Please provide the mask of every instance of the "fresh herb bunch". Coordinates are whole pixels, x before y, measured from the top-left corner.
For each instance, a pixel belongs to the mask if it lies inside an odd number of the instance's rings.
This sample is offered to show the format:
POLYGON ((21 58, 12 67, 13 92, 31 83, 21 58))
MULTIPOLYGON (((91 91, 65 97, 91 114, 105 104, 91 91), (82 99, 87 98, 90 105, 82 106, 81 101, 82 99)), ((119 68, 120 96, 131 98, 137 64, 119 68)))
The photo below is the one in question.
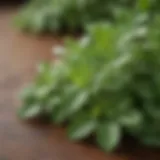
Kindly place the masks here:
POLYGON ((22 9, 22 10, 17 17, 16 16, 15 22, 17 26, 18 27, 23 30, 35 33, 48 32, 57 32, 65 30, 65 31, 69 31, 73 32, 84 28, 86 24, 97 22, 106 20, 107 19, 113 21, 116 17, 119 11, 125 8, 130 8, 134 6, 134 1, 130 0, 30 0, 22 9))
POLYGON ((68 135, 72 141, 77 141, 86 138, 90 136, 94 136, 99 146, 105 150, 110 151, 116 148, 119 143, 124 132, 135 137, 140 141, 147 145, 160 146, 160 102, 159 98, 160 94, 160 75, 159 71, 160 63, 160 57, 159 53, 160 49, 160 17, 158 14, 152 18, 152 24, 148 17, 145 13, 135 18, 131 17, 132 21, 126 21, 122 23, 113 24, 105 23, 88 26, 86 37, 81 38, 78 42, 68 38, 64 47, 56 48, 55 52, 58 54, 57 60, 52 64, 44 63, 39 66, 39 73, 34 83, 31 87, 26 89, 23 95, 24 106, 20 109, 19 114, 21 118, 30 119, 37 117, 48 117, 50 121, 59 124, 67 124, 68 135))

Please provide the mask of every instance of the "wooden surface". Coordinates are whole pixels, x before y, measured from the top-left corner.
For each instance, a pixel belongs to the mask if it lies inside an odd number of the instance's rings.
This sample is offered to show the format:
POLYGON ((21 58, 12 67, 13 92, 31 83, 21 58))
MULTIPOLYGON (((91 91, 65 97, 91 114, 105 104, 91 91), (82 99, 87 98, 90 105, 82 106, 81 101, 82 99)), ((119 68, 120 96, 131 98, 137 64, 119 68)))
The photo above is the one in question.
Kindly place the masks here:
POLYGON ((0 160, 160 160, 160 155, 159 150, 149 149, 145 149, 135 145, 129 143, 119 151, 111 154, 106 154, 104 153, 94 146, 87 144, 74 144, 68 141, 66 136, 64 130, 56 128, 51 125, 39 124, 33 125, 25 123, 19 120, 16 115, 16 109, 20 106, 20 102, 18 98, 18 94, 21 88, 25 85, 31 81, 34 76, 35 70, 35 66, 42 60, 51 58, 50 51, 52 45, 59 43, 59 39, 52 37, 39 37, 39 38, 29 35, 24 35, 19 33, 13 29, 10 24, 11 22, 12 16, 16 12, 12 9, 0 9, 0 160))

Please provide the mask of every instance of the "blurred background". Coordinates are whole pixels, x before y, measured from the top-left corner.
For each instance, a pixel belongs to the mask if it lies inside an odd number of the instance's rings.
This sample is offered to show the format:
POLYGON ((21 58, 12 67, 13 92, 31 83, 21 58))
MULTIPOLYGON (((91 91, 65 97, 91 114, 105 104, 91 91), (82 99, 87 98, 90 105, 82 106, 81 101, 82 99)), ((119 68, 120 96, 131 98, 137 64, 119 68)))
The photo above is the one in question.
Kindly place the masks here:
POLYGON ((14 5, 19 5, 25 2, 27 0, 8 0, 4 1, 6 0, 1 0, 0 3, 1 6, 5 6, 14 5))

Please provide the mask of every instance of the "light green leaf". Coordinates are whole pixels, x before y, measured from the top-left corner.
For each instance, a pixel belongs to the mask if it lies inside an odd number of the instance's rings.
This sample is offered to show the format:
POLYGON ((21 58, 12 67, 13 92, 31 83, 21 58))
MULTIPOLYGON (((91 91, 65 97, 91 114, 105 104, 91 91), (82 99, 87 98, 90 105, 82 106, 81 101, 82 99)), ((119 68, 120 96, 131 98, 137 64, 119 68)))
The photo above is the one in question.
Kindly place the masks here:
POLYGON ((141 113, 135 110, 131 111, 130 112, 125 114, 126 115, 121 115, 118 121, 119 121, 119 123, 123 126, 128 128, 137 127, 141 125, 142 125, 143 119, 143 117, 141 113))
POLYGON ((27 106, 23 108, 19 111, 19 116, 23 119, 31 119, 39 116, 40 114, 41 116, 42 110, 42 109, 40 105, 30 105, 32 106, 27 106))
POLYGON ((58 107, 61 103, 61 99, 57 96, 53 97, 51 97, 47 102, 47 103, 46 107, 47 105, 46 109, 48 113, 49 111, 49 113, 55 111, 57 109, 57 105, 58 107))
POLYGON ((78 94, 74 96, 73 101, 71 98, 68 103, 66 102, 67 103, 63 105, 65 106, 61 106, 61 109, 60 107, 56 116, 55 114, 54 120, 58 123, 60 123, 67 119, 71 116, 73 115, 83 108, 88 100, 89 96, 89 93, 86 91, 82 91, 78 93, 76 93, 78 94))
POLYGON ((72 102, 70 107, 71 107, 72 112, 77 112, 80 108, 84 106, 88 100, 89 96, 89 92, 87 91, 83 91, 79 93, 75 96, 75 98, 72 102))
POLYGON ((96 127, 97 123, 94 119, 81 119, 81 120, 73 122, 69 127, 68 131, 68 135, 70 139, 75 141, 78 140, 88 137, 91 133, 93 133, 96 127))
POLYGON ((117 123, 113 122, 108 122, 100 124, 96 133, 97 133, 97 142, 101 148, 102 148, 107 151, 111 151, 116 148, 120 141, 121 137, 121 129, 119 125, 117 123))

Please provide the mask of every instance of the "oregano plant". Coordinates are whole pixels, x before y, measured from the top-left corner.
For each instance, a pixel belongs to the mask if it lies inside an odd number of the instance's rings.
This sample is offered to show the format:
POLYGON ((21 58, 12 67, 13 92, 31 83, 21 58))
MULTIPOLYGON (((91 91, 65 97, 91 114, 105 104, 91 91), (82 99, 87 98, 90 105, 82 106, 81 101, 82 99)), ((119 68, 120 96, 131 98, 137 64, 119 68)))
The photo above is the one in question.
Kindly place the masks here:
MULTIPOLYGON (((58 46, 52 50, 56 57, 55 61, 50 63, 44 63, 40 64, 36 78, 32 85, 25 89, 22 95, 23 106, 19 111, 19 116, 23 119, 29 119, 47 117, 50 122, 59 125, 66 124, 68 137, 75 142, 92 136, 99 146, 106 151, 112 151, 118 146, 124 133, 135 137, 139 142, 149 146, 160 147, 160 103, 159 99, 160 93, 160 75, 159 71, 160 63, 160 57, 159 53, 160 49, 160 15, 158 11, 158 1, 139 0, 136 5, 136 9, 129 13, 125 10, 121 12, 114 23, 110 22, 96 22, 96 24, 88 24, 86 28, 86 34, 77 41, 72 38, 68 38, 63 46, 58 46)), ((64 2, 69 3, 69 1, 64 2)))
POLYGON ((118 23, 115 25, 111 23, 101 23, 87 26, 86 34, 80 40, 76 41, 73 39, 67 39, 64 46, 60 46, 54 49, 57 58, 54 63, 44 63, 39 66, 39 72, 33 84, 23 92, 23 98, 24 105, 19 112, 20 117, 24 119, 31 119, 35 117, 40 117, 47 116, 52 123, 59 124, 67 124, 67 131, 69 138, 73 141, 78 141, 89 137, 92 135, 99 146, 106 151, 111 151, 118 146, 124 133, 126 133, 133 136, 146 145, 156 146, 160 146, 160 109, 159 105, 160 87, 159 75, 160 59, 159 53, 160 49, 159 42, 160 44, 160 18, 158 14, 153 18, 151 24, 149 18, 145 14, 130 18, 126 23, 118 23))

